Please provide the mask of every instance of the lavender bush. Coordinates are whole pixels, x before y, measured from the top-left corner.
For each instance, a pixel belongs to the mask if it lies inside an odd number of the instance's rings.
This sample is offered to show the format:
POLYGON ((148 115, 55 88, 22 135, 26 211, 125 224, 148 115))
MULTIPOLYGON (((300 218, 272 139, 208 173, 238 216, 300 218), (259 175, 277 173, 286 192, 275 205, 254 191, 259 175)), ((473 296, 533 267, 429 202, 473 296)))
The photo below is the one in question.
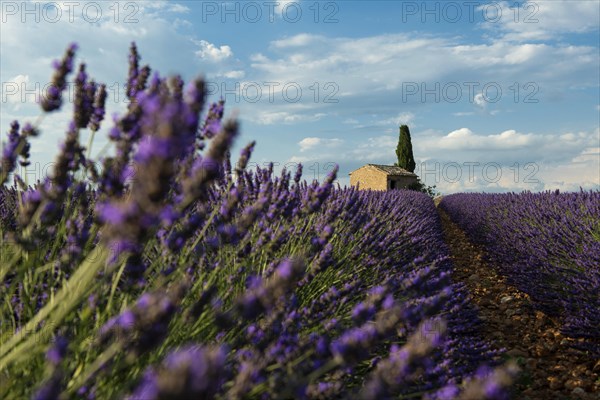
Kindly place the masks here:
POLYGON ((600 264, 600 191, 581 191, 577 193, 562 193, 556 192, 509 194, 457 194, 444 197, 440 205, 470 236, 475 241, 485 245, 492 260, 508 278, 510 282, 529 295, 539 309, 563 320, 562 332, 575 340, 571 344, 600 357, 600 264))
MULTIPOLYGON (((461 285, 452 282, 450 262, 433 202, 424 194, 407 191, 381 193, 334 189, 335 170, 322 183, 301 181, 302 167, 273 176, 273 167, 246 169, 255 143, 246 146, 234 166, 229 153, 239 127, 235 120, 223 120, 224 102, 214 103, 203 117, 206 99, 204 80, 198 79, 187 85, 177 76, 166 79, 139 64, 140 57, 133 43, 129 59, 128 108, 107 131, 116 154, 93 161, 79 137, 88 128, 92 138, 104 122, 105 86, 89 80, 85 65, 78 69, 73 117, 50 177, 29 186, 14 171, 17 162, 28 162, 28 138, 42 132, 38 126, 11 124, 0 173, 3 181, 12 175, 14 185, 0 187, 1 290, 0 317, 0 397, 47 399, 94 398, 165 399, 181 398, 256 399, 397 398, 453 399, 475 393, 490 399, 507 398, 514 369, 497 367, 499 354, 477 335, 480 322, 461 285)), ((53 88, 41 107, 48 113, 60 108, 66 77, 73 69, 76 46, 72 45, 56 66, 53 88)))

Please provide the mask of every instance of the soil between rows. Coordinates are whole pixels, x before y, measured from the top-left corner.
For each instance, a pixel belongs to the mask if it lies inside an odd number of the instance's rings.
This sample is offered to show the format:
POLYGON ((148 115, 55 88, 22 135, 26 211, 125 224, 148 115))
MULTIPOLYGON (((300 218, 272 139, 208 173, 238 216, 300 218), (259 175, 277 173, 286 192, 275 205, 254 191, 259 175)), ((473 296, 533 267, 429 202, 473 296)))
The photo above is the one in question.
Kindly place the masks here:
POLYGON ((454 279, 464 283, 467 287, 473 302, 479 309, 479 314, 483 322, 482 335, 497 347, 506 349, 505 357, 515 359, 523 371, 517 383, 515 400, 559 400, 563 399, 584 400, 600 399, 600 360, 596 360, 582 352, 568 346, 569 339, 561 334, 559 323, 541 312, 535 310, 528 295, 506 283, 506 278, 495 271, 485 260, 485 252, 483 248, 470 242, 465 234, 448 216, 444 211, 438 208, 445 237, 455 269, 454 279))

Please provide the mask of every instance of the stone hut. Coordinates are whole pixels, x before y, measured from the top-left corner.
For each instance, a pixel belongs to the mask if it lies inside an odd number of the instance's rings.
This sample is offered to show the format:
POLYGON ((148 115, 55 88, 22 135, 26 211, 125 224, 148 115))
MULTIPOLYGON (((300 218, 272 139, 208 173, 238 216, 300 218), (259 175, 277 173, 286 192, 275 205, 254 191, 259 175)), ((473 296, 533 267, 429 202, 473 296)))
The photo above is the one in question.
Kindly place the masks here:
POLYGON ((358 186, 360 190, 379 190, 383 191, 388 190, 406 188, 410 185, 418 182, 418 176, 400 167, 394 166, 372 164, 368 164, 350 173, 350 184, 353 186, 358 186))

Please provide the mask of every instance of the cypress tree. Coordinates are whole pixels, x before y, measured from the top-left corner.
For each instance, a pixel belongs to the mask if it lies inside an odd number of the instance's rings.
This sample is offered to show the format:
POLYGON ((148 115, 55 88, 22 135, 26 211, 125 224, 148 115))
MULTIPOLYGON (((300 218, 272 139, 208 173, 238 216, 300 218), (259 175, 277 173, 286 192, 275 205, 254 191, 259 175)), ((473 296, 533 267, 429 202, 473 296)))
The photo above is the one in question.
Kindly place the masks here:
POLYGON ((399 131, 399 139, 396 151, 398 161, 396 165, 410 172, 414 172, 416 165, 413 154, 410 134, 409 129, 407 125, 401 125, 399 131))

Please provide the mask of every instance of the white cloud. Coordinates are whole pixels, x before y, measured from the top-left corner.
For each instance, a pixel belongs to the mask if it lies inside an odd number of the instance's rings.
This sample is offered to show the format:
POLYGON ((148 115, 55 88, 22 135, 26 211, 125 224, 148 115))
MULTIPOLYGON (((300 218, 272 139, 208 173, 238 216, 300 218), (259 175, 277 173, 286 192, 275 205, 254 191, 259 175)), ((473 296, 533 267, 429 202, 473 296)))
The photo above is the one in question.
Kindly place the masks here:
POLYGON ((427 144, 432 147, 435 147, 441 150, 486 150, 490 151, 497 150, 507 150, 531 146, 537 142, 535 135, 519 133, 514 130, 507 130, 498 134, 484 135, 480 135, 476 134, 467 128, 462 128, 451 132, 446 135, 446 136, 429 140, 427 144))
MULTIPOLYGON (((489 20, 482 25, 486 30, 499 31, 502 35, 503 40, 520 41, 545 40, 557 37, 567 33, 581 33, 597 31, 600 18, 600 8, 597 1, 540 0, 522 2, 517 8, 512 2, 501 1, 494 4, 488 15, 489 20), (497 14, 501 17, 495 22, 491 22, 496 19, 494 9, 501 9, 497 14)), ((483 12, 490 5, 481 5, 478 9, 483 12)))
POLYGON ((537 175, 544 185, 544 190, 550 190, 559 189, 563 191, 578 191, 580 187, 584 189, 600 189, 600 147, 591 147, 583 150, 568 163, 552 164, 541 164, 537 175))
POLYGON ((350 161, 359 161, 367 163, 387 163, 393 160, 394 153, 398 140, 398 136, 382 135, 381 136, 369 137, 364 141, 359 142, 346 152, 342 154, 350 154, 350 161))
POLYGON ((260 53, 255 53, 257 54, 253 54, 249 57, 250 61, 257 63, 263 63, 269 61, 269 60, 264 54, 260 53))
MULTIPOLYGON (((598 162, 600 159, 600 147, 591 147, 585 149, 571 161, 574 163, 579 163, 598 162)), ((599 172, 600 174, 600 169, 599 172)))
MULTIPOLYGON (((559 135, 549 135, 518 132, 514 130, 507 130, 497 134, 491 134, 487 135, 475 133, 467 128, 462 128, 451 132, 441 138, 432 138, 430 144, 434 145, 438 148, 444 150, 483 150, 487 151, 504 150, 529 149, 541 146, 554 146, 558 138, 559 140, 559 135)), ((563 147, 570 143, 561 140, 558 145, 563 147)))
MULTIPOLYGON (((600 184, 600 149, 598 145, 600 138, 600 128, 590 131, 558 133, 521 133, 514 130, 507 130, 497 134, 478 134, 467 128, 461 128, 444 135, 434 131, 416 133, 421 139, 412 143, 417 159, 421 153, 434 158, 428 161, 426 170, 436 170, 434 162, 438 161, 437 171, 442 174, 434 183, 435 173, 430 173, 426 177, 428 185, 436 184, 440 190, 447 193, 461 191, 513 191, 530 190, 535 191, 555 189, 566 191, 578 190, 580 186, 586 189, 598 189, 600 184), (462 177, 459 182, 452 181, 453 174, 449 174, 450 180, 443 177, 443 168, 447 163, 459 164, 462 170, 462 177), (474 173, 475 182, 469 181, 469 163, 476 163, 474 173), (486 177, 482 169, 486 164, 491 166, 486 177), (495 179, 495 167, 500 165, 500 175, 495 179)), ((422 160, 417 160, 417 170, 422 160)))
POLYGON ((232 70, 234 71, 229 71, 222 74, 224 77, 232 79, 241 79, 245 77, 245 71, 241 70, 232 70))
POLYGON ((398 127, 403 124, 415 126, 413 122, 415 118, 415 114, 411 112, 401 112, 397 116, 390 118, 377 121, 376 125, 387 126, 391 126, 395 128, 399 128, 398 127))
POLYGON ((149 29, 143 26, 139 27, 117 24, 107 24, 104 29, 113 33, 121 36, 124 40, 139 39, 144 37, 149 34, 149 29))
POLYGON ((276 48, 280 48, 301 47, 306 46, 318 41, 323 41, 327 40, 323 37, 318 35, 302 33, 286 38, 278 40, 272 41, 271 45, 276 48))
POLYGON ((33 96, 29 94, 31 89, 29 83, 29 75, 24 75, 20 74, 12 78, 7 81, 3 81, 1 91, 2 100, 15 105, 15 110, 20 109, 19 105, 26 102, 35 102, 35 98, 39 97, 39 90, 35 90, 36 94, 33 96))
MULTIPOLYGON (((438 40, 411 40, 405 35, 386 35, 362 38, 323 38, 317 41, 314 35, 301 34, 290 38, 272 42, 271 45, 282 53, 279 58, 273 59, 262 54, 256 54, 252 59, 252 66, 272 79, 281 82, 296 81, 307 87, 313 84, 316 76, 322 82, 336 82, 343 91, 355 93, 370 90, 380 90, 390 84, 398 84, 408 77, 405 70, 400 78, 398 71, 400 57, 429 44, 433 45, 438 40), (311 39, 311 45, 302 47, 289 47, 293 44, 307 43, 311 39)), ((430 51, 419 57, 425 62, 430 56, 430 51)), ((402 65, 411 65, 412 61, 402 60, 402 65)), ((427 70, 434 70, 431 65, 427 70)), ((408 74, 409 79, 414 78, 408 74)))
POLYGON ((229 58, 233 55, 231 48, 227 45, 223 45, 219 47, 215 46, 215 45, 204 40, 197 41, 193 41, 201 48, 194 53, 201 59, 213 62, 219 62, 229 58))
POLYGON ((184 13, 189 13, 190 9, 184 5, 163 0, 156 0, 151 2, 143 2, 139 4, 139 7, 143 9, 144 11, 157 10, 161 12, 184 13))
POLYGON ((487 104, 484 95, 481 93, 479 93, 475 95, 473 101, 477 106, 483 109, 485 109, 487 104))
POLYGON ((263 125, 272 125, 277 123, 290 124, 302 122, 312 122, 320 120, 328 114, 322 113, 314 113, 310 114, 296 113, 288 111, 260 111, 254 115, 247 115, 246 118, 251 121, 263 125))
POLYGON ((275 7, 275 11, 276 15, 282 16, 286 13, 289 13, 289 18, 293 19, 296 18, 295 13, 297 9, 301 9, 300 0, 277 0, 277 4, 275 7), (290 3, 295 3, 293 5, 290 3))
POLYGON ((535 45, 533 44, 524 44, 518 47, 517 47, 515 51, 505 56, 505 60, 507 64, 521 64, 527 62, 532 59, 542 54, 546 46, 542 44, 535 45))
POLYGON ((183 5, 179 4, 170 4, 170 8, 169 11, 176 13, 189 13, 190 11, 191 10, 187 7, 183 5))
POLYGON ((288 161, 290 162, 299 163, 304 163, 309 161, 312 159, 309 157, 295 156, 291 156, 288 161))
POLYGON ((366 142, 361 143, 358 147, 362 149, 367 148, 388 148, 397 144, 398 138, 393 136, 383 135, 384 136, 369 137, 366 142))
POLYGON ((179 27, 192 28, 193 26, 193 24, 189 21, 184 19, 176 18, 173 22, 173 27, 176 29, 181 28, 179 27))
POLYGON ((326 148, 336 147, 340 146, 343 142, 343 140, 335 138, 331 139, 315 137, 307 137, 298 142, 301 152, 304 152, 308 150, 312 150, 315 148, 323 148, 328 147, 326 148))
MULTIPOLYGON (((35 100, 39 99, 39 92, 51 79, 53 70, 51 61, 62 58, 68 44, 75 40, 79 46, 75 60, 75 69, 80 62, 86 62, 88 75, 97 82, 106 82, 108 89, 107 108, 101 131, 94 139, 93 152, 97 152, 107 143, 106 132, 112 125, 111 115, 116 112, 123 113, 126 105, 122 84, 127 78, 128 69, 127 58, 131 41, 135 41, 141 56, 141 65, 148 64, 164 76, 172 72, 187 73, 182 65, 189 64, 196 49, 189 38, 178 33, 172 23, 172 18, 166 19, 165 11, 181 13, 186 11, 174 3, 163 2, 163 9, 144 7, 155 2, 140 2, 138 8, 133 16, 139 23, 123 23, 126 13, 122 13, 118 22, 114 17, 114 4, 107 2, 96 2, 102 10, 102 18, 96 23, 89 23, 82 16, 81 6, 69 14, 75 18, 70 22, 66 6, 55 3, 64 10, 62 18, 54 23, 22 23, 20 16, 3 16, 1 42, 3 54, 11 54, 11 57, 3 57, 0 72, 2 82, 17 80, 25 85, 27 91, 26 95, 17 94, 18 103, 13 103, 13 107, 1 107, 0 120, 4 130, 14 118, 23 123, 34 122, 41 112, 35 100)), ((63 97, 64 103, 62 109, 45 116, 41 126, 42 134, 33 140, 31 152, 37 154, 34 161, 45 165, 54 158, 58 143, 62 141, 69 122, 72 118, 73 96, 72 84, 73 74, 68 77, 68 91, 63 97)), ((87 135, 83 133, 82 142, 87 144, 87 135)), ((11 99, 7 95, 7 104, 11 99)))
POLYGON ((457 116, 471 116, 475 114, 474 112, 455 112, 457 113, 453 113, 452 115, 457 116))
MULTIPOLYGON (((467 99, 472 102, 476 92, 479 109, 485 106, 482 91, 485 84, 494 83, 486 89, 489 97, 495 98, 497 84, 503 91, 504 97, 508 99, 513 93, 509 87, 515 83, 523 81, 523 76, 535 76, 535 82, 538 88, 552 88, 557 91, 564 91, 576 84, 580 87, 597 87, 597 48, 591 46, 509 43, 500 41, 487 44, 461 44, 457 39, 401 33, 358 38, 342 37, 332 38, 303 34, 271 42, 271 48, 276 54, 255 53, 251 58, 251 66, 257 79, 281 82, 298 82, 304 89, 314 84, 317 76, 321 86, 327 82, 334 82, 339 89, 335 95, 339 100, 374 98, 383 99, 392 96, 406 104, 423 103, 424 83, 429 91, 438 83, 441 88, 450 83, 460 88, 463 101, 467 99), (416 85, 418 92, 411 95, 406 87, 409 83, 416 85), (474 82, 476 86, 469 88, 464 82, 474 82)), ((455 96, 453 88, 450 95, 455 96)))

